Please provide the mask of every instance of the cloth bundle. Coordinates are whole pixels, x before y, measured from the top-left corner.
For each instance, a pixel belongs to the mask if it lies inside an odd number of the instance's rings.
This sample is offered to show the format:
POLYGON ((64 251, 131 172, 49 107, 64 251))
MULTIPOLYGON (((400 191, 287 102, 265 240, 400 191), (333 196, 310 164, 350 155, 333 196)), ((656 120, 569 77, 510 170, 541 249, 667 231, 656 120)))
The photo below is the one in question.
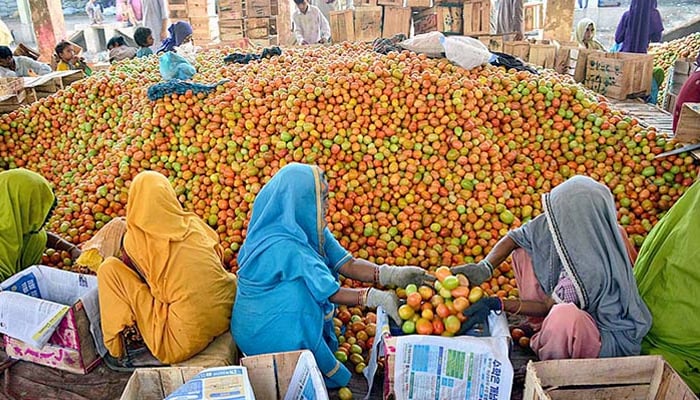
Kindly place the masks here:
POLYGON ((378 53, 383 54, 387 54, 393 51, 400 52, 404 49, 399 44, 407 39, 406 35, 402 34, 397 34, 390 38, 378 38, 374 40, 373 45, 373 50, 378 53))
POLYGON ((214 84, 205 84, 174 79, 169 81, 155 84, 148 88, 147 94, 150 101, 155 101, 171 94, 184 94, 188 91, 192 91, 194 94, 203 93, 210 93, 215 90, 217 86, 222 85, 229 80, 222 80, 214 84))
POLYGON ((274 56, 278 56, 282 54, 281 48, 277 46, 273 46, 275 47, 264 48, 261 54, 251 53, 233 53, 229 55, 224 58, 224 62, 230 63, 243 64, 247 64, 252 61, 256 61, 265 58, 270 58, 274 56))

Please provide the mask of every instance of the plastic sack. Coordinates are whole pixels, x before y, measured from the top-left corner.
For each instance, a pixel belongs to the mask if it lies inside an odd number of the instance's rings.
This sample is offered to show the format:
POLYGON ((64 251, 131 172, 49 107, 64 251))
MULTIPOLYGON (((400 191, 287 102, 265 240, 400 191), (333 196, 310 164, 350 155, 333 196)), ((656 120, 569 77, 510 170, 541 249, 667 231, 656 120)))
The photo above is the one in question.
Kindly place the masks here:
POLYGON ((424 54, 430 57, 441 57, 445 51, 442 42, 445 37, 442 33, 435 31, 427 33, 414 36, 414 37, 404 41, 399 44, 400 47, 407 50, 412 51, 418 54, 424 54))
POLYGON ((491 53, 482 42, 471 37, 459 36, 452 36, 448 37, 443 37, 442 41, 447 59, 465 69, 470 69, 487 64, 491 57, 491 53))
POLYGON ((173 52, 166 52, 159 57, 159 66, 160 72, 164 80, 167 81, 174 79, 186 80, 191 78, 196 72, 196 70, 185 57, 173 52))

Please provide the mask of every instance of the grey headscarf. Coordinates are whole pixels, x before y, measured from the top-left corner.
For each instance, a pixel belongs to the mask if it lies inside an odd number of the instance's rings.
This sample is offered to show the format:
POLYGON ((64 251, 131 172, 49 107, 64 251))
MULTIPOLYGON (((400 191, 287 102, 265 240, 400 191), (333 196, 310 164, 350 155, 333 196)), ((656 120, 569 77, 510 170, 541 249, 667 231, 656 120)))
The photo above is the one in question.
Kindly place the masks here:
POLYGON ((618 229, 614 200, 608 188, 588 177, 576 176, 559 185, 543 198, 544 213, 520 228, 509 233, 510 237, 531 256, 535 274, 544 292, 551 296, 563 268, 573 282, 583 310, 589 313, 595 320, 600 332, 602 344, 599 357, 614 357, 636 355, 640 353, 642 339, 651 327, 651 314, 641 299, 633 276, 631 263, 621 234, 618 229))

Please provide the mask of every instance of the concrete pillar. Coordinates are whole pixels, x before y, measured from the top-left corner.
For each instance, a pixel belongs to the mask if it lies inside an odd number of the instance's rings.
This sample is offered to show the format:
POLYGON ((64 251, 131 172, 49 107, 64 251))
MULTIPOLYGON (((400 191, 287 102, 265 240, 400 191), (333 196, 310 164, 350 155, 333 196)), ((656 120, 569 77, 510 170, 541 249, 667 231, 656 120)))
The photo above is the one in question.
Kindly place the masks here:
POLYGON ((56 44, 65 38, 66 33, 62 7, 60 0, 29 0, 32 21, 36 38, 36 42, 40 53, 42 61, 50 62, 56 44))
POLYGON ((23 24, 31 24, 31 13, 30 9, 29 2, 28 0, 17 0, 18 10, 20 21, 23 24))
MULTIPOLYGON (((570 41, 572 36, 573 30, 575 0, 548 0, 545 4, 544 39, 552 39, 560 41, 570 41)), ((597 2, 594 0, 589 3, 597 2)))

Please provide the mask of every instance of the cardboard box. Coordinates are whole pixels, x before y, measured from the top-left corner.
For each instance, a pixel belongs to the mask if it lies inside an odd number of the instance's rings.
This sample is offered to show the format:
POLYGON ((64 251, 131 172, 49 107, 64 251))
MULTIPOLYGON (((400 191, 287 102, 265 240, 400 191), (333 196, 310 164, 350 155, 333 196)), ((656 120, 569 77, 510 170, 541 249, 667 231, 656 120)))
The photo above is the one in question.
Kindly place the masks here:
POLYGON ((170 368, 145 368, 134 371, 121 395, 120 400, 162 400, 176 390, 186 382, 191 379, 204 369, 203 367, 172 367, 170 368))
POLYGON ((582 399, 644 399, 667 400, 692 400, 697 398, 681 378, 664 360, 662 356, 638 356, 615 358, 557 360, 528 363, 523 400, 582 399))
POLYGON ((354 24, 355 40, 362 42, 370 42, 381 36, 382 10, 384 9, 380 6, 367 6, 354 9, 354 24))
POLYGON ((677 124, 674 137, 677 141, 688 143, 700 141, 700 103, 684 103, 682 106, 680 115, 677 124))
POLYGON ((526 41, 511 41, 503 43, 503 52, 509 54, 522 60, 526 62, 529 58, 530 42, 526 41))
POLYGON ((336 43, 347 41, 355 41, 354 26, 354 16, 352 10, 345 10, 343 11, 331 11, 330 14, 331 39, 336 43))
POLYGON ((490 1, 478 1, 468 0, 464 2, 463 11, 463 17, 464 35, 485 35, 490 33, 490 26, 491 6, 490 1))
POLYGON ((441 6, 439 5, 423 11, 414 16, 414 30, 415 34, 420 34, 434 31, 438 31, 446 34, 463 35, 463 6, 441 6))
MULTIPOLYGON (((60 321, 45 345, 40 348, 33 347, 25 342, 12 336, 22 337, 30 331, 11 333, 3 329, 5 350, 9 357, 39 364, 79 374, 86 374, 99 363, 100 359, 96 343, 102 343, 97 295, 97 279, 93 276, 84 275, 42 266, 34 266, 15 275, 2 283, 2 290, 22 301, 21 305, 15 299, 13 306, 18 308, 10 311, 17 313, 37 313, 48 306, 57 309, 64 308, 68 310, 58 319, 54 318, 37 327, 37 333, 31 335, 31 339, 38 340, 38 334, 45 334, 56 321, 60 321)), ((9 314, 4 318, 11 318, 9 314)))
POLYGON ((327 395, 320 370, 319 371, 312 354, 307 350, 267 354, 241 358, 241 365, 248 369, 248 375, 255 394, 256 400, 283 400, 289 390, 298 391, 298 380, 300 372, 306 372, 310 379, 311 387, 306 388, 316 392, 318 399, 327 399, 327 395), (303 358, 305 366, 299 363, 303 358), (296 371, 299 366, 300 371, 296 371), (316 378, 311 377, 316 374, 316 378))
POLYGON ((558 46, 555 42, 547 40, 539 40, 531 43, 529 49, 528 62, 535 65, 552 69, 555 67, 555 63, 558 46))
POLYGON ((400 7, 385 7, 383 15, 382 33, 382 37, 389 38, 397 34, 404 34, 407 38, 410 34, 411 20, 412 13, 410 8, 400 7))
POLYGON ((584 82, 585 86, 609 98, 623 100, 631 96, 641 96, 650 94, 653 68, 653 55, 628 53, 600 53, 589 54, 586 66, 586 77, 584 82))
POLYGON ((574 51, 572 51, 571 56, 574 61, 574 79, 576 82, 583 83, 586 77, 587 66, 588 62, 588 57, 593 54, 602 53, 602 51, 579 48, 574 51))

